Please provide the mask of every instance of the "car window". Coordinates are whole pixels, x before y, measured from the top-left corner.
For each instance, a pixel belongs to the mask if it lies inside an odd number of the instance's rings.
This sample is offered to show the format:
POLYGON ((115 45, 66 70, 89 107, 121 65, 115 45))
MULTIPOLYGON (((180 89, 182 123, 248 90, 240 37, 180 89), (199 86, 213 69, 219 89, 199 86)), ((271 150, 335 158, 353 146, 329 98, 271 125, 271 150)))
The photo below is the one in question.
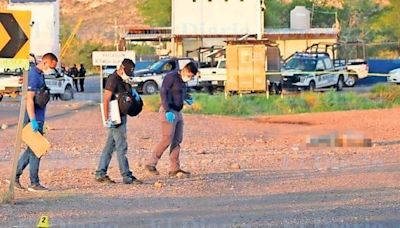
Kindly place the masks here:
POLYGON ((226 61, 221 61, 220 63, 220 67, 218 68, 226 68, 226 61))
POLYGON ((324 61, 326 69, 332 69, 333 67, 331 60, 329 58, 325 58, 324 61))
POLYGON ((305 71, 314 71, 316 66, 316 60, 312 59, 299 58, 295 57, 296 58, 292 58, 285 64, 284 68, 288 70, 293 70, 293 69, 305 71))
POLYGON ((167 72, 170 71, 175 70, 176 66, 175 62, 174 61, 170 61, 168 62, 163 66, 162 70, 163 72, 167 72))
POLYGON ((316 67, 316 70, 325 70, 325 66, 322 60, 318 60, 316 67))

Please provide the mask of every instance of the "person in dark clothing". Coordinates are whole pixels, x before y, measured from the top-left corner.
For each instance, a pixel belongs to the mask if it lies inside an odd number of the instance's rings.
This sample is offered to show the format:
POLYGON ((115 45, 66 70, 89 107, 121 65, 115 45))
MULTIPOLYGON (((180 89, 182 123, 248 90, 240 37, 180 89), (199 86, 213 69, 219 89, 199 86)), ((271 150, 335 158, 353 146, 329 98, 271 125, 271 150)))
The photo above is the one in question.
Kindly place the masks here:
POLYGON ((115 125, 109 118, 109 102, 117 97, 119 93, 125 92, 124 80, 128 80, 131 75, 132 77, 135 66, 133 61, 129 59, 124 59, 118 70, 108 77, 105 88, 103 105, 105 124, 108 128, 108 137, 100 159, 99 165, 94 178, 99 182, 110 183, 116 183, 107 176, 107 172, 114 150, 117 152, 119 167, 121 175, 123 178, 123 183, 128 184, 141 184, 142 182, 135 177, 129 169, 129 164, 126 156, 128 147, 127 142, 127 115, 121 115, 121 124, 115 125))
POLYGON ((73 82, 77 92, 79 92, 78 83, 78 77, 79 73, 77 68, 75 63, 71 68, 70 71, 70 73, 73 78, 73 82))
POLYGON ((187 92, 187 88, 186 83, 191 80, 193 76, 197 74, 198 70, 196 64, 190 61, 182 70, 170 72, 164 78, 160 92, 162 104, 159 112, 161 121, 162 133, 161 141, 156 146, 145 168, 148 171, 153 174, 158 175, 159 173, 156 168, 157 163, 166 149, 170 146, 170 169, 169 176, 173 177, 179 174, 189 176, 191 172, 183 171, 180 167, 180 163, 179 158, 181 146, 180 145, 183 139, 183 125, 184 123, 181 111, 185 102, 189 105, 193 105, 193 99, 187 92))
MULTIPOLYGON (((43 129, 45 118, 46 107, 42 108, 35 103, 35 96, 45 84, 44 80, 43 73, 47 74, 53 70, 56 67, 58 59, 55 55, 51 53, 46 53, 43 57, 41 62, 29 70, 28 81, 28 89, 26 101, 26 109, 25 124, 30 123, 31 125, 32 131, 37 132, 43 133, 43 129)), ((31 184, 28 188, 28 191, 48 191, 48 189, 41 185, 39 179, 39 167, 41 158, 38 158, 29 147, 28 147, 19 159, 16 174, 15 184, 15 188, 18 189, 24 190, 20 182, 20 178, 23 173, 23 171, 29 164, 30 174, 30 178, 31 184)))
POLYGON ((81 90, 79 91, 84 92, 84 83, 86 71, 86 69, 85 69, 83 64, 80 64, 79 75, 79 82, 81 90))
POLYGON ((61 66, 61 73, 67 73, 67 71, 66 67, 64 63, 62 63, 61 66))

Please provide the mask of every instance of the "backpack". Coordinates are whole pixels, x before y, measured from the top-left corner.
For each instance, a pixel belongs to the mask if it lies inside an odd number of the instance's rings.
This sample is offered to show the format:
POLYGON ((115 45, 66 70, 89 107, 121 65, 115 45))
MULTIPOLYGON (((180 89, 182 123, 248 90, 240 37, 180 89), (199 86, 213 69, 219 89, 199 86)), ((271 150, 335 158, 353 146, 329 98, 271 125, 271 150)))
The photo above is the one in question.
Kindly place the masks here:
POLYGON ((124 85, 125 91, 118 94, 117 96, 120 113, 126 115, 132 116, 136 116, 142 111, 143 107, 143 102, 140 95, 138 101, 132 94, 132 89, 130 84, 124 82, 124 85))

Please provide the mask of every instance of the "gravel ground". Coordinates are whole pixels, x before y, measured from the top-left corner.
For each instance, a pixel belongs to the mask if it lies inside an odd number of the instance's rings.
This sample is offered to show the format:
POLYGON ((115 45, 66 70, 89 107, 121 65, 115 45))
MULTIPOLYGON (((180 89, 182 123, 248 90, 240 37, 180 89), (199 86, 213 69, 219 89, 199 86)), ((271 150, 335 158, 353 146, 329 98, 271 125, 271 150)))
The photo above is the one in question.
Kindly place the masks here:
MULTIPOLYGON (((113 158, 109 175, 119 183, 112 185, 99 184, 94 181, 93 176, 106 136, 106 130, 101 126, 99 108, 92 103, 84 102, 70 103, 54 102, 49 107, 48 138, 52 145, 51 152, 42 159, 40 176, 43 184, 53 190, 48 193, 16 192, 16 205, 0 205, 0 227, 35 227, 40 216, 49 215, 52 227, 400 227, 400 131, 400 121, 396 121, 400 109, 357 111, 245 118, 193 115, 185 115, 185 137, 181 159, 183 168, 192 171, 192 177, 184 179, 167 178, 169 158, 165 155, 159 163, 160 176, 154 177, 144 172, 143 167, 159 137, 160 128, 157 113, 144 112, 137 118, 130 118, 128 123, 129 161, 134 174, 146 183, 140 186, 123 185, 119 173, 117 161, 113 158), (369 148, 332 148, 324 147, 310 148, 305 146, 306 136, 326 134, 334 132, 344 133, 348 131, 362 133, 373 140, 373 146, 369 148)), ((0 119, 0 124, 5 123, 11 127, 0 131, 0 180, 9 178, 16 131, 15 124, 17 120, 12 116, 0 119)), ((23 185, 28 185, 28 171, 22 178, 23 185)), ((0 190, 4 191, 7 185, 1 180, 0 190)))

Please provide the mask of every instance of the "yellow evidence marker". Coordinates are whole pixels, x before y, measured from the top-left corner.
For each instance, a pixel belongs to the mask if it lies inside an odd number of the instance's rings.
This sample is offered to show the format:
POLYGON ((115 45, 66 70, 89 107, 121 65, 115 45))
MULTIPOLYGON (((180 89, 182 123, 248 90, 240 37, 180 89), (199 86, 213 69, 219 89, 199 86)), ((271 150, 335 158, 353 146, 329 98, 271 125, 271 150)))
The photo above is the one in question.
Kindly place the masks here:
POLYGON ((41 217, 38 222, 37 227, 38 228, 48 228, 50 227, 49 222, 49 220, 48 216, 41 216, 41 217))

